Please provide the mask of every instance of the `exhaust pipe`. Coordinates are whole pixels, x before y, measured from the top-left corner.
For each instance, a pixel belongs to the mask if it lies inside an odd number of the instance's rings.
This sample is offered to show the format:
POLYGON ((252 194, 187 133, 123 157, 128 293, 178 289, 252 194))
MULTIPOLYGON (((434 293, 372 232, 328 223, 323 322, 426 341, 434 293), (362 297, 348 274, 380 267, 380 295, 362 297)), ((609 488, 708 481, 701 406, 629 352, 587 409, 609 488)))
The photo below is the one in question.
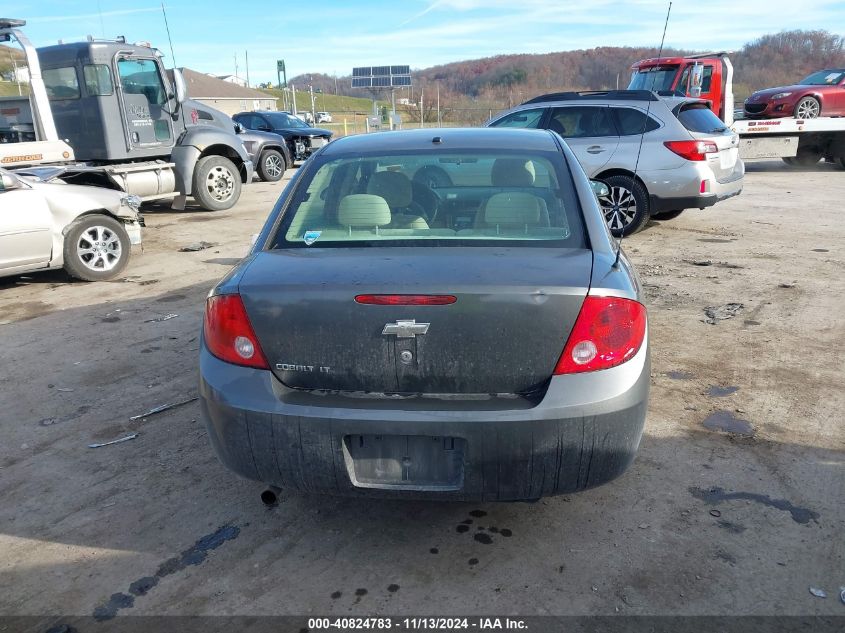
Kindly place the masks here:
POLYGON ((281 488, 274 486, 270 486, 265 490, 261 493, 260 497, 263 504, 268 507, 273 507, 278 504, 279 496, 281 492, 281 488))

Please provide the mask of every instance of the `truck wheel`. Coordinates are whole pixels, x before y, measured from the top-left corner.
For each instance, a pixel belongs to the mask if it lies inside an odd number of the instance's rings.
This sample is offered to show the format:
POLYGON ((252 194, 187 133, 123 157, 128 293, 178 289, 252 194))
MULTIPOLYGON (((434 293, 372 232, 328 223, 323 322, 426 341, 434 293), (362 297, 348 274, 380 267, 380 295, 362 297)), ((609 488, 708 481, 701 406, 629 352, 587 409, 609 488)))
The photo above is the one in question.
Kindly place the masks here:
POLYGON ((610 195, 599 198, 601 209, 612 234, 616 237, 627 236, 637 232, 645 226, 649 218, 649 204, 647 191, 642 184, 629 176, 621 175, 615 175, 603 180, 610 187, 610 195))
POLYGON ((835 159, 836 164, 837 164, 840 168, 845 169, 845 157, 839 157, 835 159))
POLYGON ((213 155, 204 157, 197 161, 194 172, 192 194, 196 201, 205 209, 211 211, 225 210, 231 208, 238 201, 242 186, 239 172, 231 160, 221 156, 213 155))
POLYGON ((652 214, 652 218, 656 220, 662 221, 666 221, 671 220, 677 217, 685 210, 681 209, 679 210, 673 210, 657 213, 652 214))
POLYGON ((121 223, 106 215, 95 214, 80 217, 70 225, 65 236, 63 250, 65 270, 73 277, 86 281, 99 281, 113 278, 123 271, 130 259, 131 247, 129 236, 121 223))
POLYGON ((794 111, 794 118, 799 119, 803 119, 816 118, 820 116, 820 110, 821 110, 819 101, 813 97, 808 96, 801 99, 796 105, 794 111))
POLYGON ((813 166, 818 163, 821 158, 820 154, 814 150, 800 150, 795 157, 783 157, 782 160, 788 165, 795 167, 808 167, 813 166))
POLYGON ((278 181, 282 178, 287 167, 284 157, 278 150, 269 149, 262 152, 259 159, 258 170, 259 175, 262 180, 268 182, 274 182, 278 181))

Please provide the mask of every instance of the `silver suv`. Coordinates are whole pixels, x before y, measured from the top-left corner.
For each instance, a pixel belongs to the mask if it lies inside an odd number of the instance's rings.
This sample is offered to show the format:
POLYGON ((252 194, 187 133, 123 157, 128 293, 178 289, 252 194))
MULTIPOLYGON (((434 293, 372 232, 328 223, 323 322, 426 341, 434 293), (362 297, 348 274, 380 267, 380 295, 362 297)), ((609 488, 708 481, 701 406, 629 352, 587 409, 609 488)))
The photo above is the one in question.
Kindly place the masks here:
POLYGON ((561 135, 575 154, 588 177, 606 182, 611 192, 600 199, 605 218, 614 236, 628 235, 642 229, 650 219, 667 220, 676 217, 686 208, 705 208, 741 192, 745 166, 738 156, 739 138, 714 115, 704 100, 681 97, 661 97, 651 91, 622 91, 553 93, 534 98, 491 119, 485 126, 550 129, 561 135))

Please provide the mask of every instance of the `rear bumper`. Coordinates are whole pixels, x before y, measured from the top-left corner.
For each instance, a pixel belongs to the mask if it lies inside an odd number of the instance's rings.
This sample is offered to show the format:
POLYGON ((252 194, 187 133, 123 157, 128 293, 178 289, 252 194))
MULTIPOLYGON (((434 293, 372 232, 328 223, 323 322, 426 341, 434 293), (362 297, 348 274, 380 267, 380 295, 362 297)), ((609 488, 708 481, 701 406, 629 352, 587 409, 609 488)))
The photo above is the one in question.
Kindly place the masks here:
POLYGON ((430 498, 464 500, 509 500, 532 499, 594 487, 620 476, 633 460, 643 432, 650 378, 650 358, 646 344, 634 358, 619 367, 597 372, 553 378, 544 399, 533 408, 514 400, 465 401, 421 399, 390 401, 332 395, 318 396, 288 389, 269 372, 225 364, 202 348, 200 358, 200 399, 211 442, 223 464, 248 479, 307 492, 404 498, 430 498), (458 484, 448 489, 413 485, 362 486, 355 478, 347 446, 349 436, 389 436, 394 435, 463 439, 462 474, 458 484))
MULTIPOLYGON (((712 170, 704 162, 698 163, 690 163, 690 169, 695 170, 687 180, 685 185, 683 179, 676 177, 669 179, 673 184, 671 190, 665 190, 665 186, 655 177, 646 182, 647 186, 654 183, 654 187, 649 187, 650 195, 650 213, 696 208, 702 209, 715 205, 716 203, 740 194, 744 183, 744 162, 738 158, 736 164, 731 174, 721 180, 717 180, 712 170), (700 193, 701 181, 706 181, 706 188, 705 193, 700 193)), ((664 171, 663 179, 665 183, 667 179, 664 171)))

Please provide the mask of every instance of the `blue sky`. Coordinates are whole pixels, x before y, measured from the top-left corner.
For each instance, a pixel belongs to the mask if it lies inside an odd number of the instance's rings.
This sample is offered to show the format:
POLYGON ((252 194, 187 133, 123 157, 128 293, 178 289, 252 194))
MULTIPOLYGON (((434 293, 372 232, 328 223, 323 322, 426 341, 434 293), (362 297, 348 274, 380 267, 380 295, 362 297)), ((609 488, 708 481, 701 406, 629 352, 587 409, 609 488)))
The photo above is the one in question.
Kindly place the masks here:
MULTIPOLYGON (((275 81, 275 59, 285 58, 289 77, 306 72, 346 75, 354 65, 410 64, 412 68, 505 53, 538 53, 602 46, 659 44, 668 2, 647 0, 376 0, 343 1, 339 0, 165 0, 177 64, 205 72, 234 73, 236 56, 243 77, 245 51, 249 52, 250 81, 275 81)), ((763 34, 789 29, 824 29, 845 35, 845 3, 841 0, 818 0, 798 6, 793 0, 675 0, 665 45, 703 50, 734 49, 763 34)), ((89 33, 96 37, 125 35, 129 41, 148 40, 165 52, 168 65, 172 64, 159 0, 20 0, 14 4, 14 16, 28 20, 27 32, 36 46, 83 39, 89 33)))

